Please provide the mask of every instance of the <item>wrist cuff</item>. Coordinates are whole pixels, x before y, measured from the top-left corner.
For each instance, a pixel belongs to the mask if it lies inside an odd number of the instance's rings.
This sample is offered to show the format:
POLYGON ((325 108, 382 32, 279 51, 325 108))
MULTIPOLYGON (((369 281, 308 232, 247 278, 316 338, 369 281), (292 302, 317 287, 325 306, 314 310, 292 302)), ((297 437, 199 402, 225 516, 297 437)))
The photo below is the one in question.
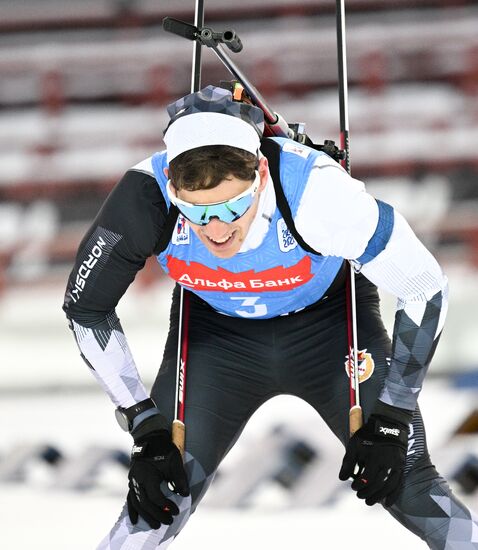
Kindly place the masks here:
POLYGON ((143 420, 135 427, 131 430, 131 434, 135 440, 140 438, 153 432, 163 430, 170 431, 168 422, 165 417, 156 410, 156 413, 148 417, 143 420))
POLYGON ((148 418, 155 415, 160 414, 160 411, 156 408, 151 408, 137 415, 133 420, 132 424, 131 433, 139 426, 139 424, 148 418))
POLYGON ((383 401, 378 400, 375 405, 372 411, 372 414, 384 417, 388 419, 404 425, 407 428, 411 422, 413 417, 414 411, 413 411, 392 406, 382 402, 383 401))

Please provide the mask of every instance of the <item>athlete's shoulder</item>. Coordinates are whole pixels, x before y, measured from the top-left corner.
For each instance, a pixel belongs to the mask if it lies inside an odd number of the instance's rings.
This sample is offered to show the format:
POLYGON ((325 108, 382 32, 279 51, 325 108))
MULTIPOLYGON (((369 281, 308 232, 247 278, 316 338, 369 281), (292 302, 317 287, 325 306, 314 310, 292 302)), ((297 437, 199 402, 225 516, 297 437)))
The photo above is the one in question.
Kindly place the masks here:
MULTIPOLYGON (((281 146, 282 152, 287 153, 293 156, 299 157, 312 163, 313 166, 320 168, 328 166, 336 168, 345 173, 346 173, 342 166, 326 153, 305 144, 299 143, 289 138, 283 138, 277 140, 281 146)), ((287 159, 288 155, 284 155, 283 158, 287 159)))
POLYGON ((325 153, 317 151, 317 154, 314 161, 314 167, 321 168, 329 167, 337 169, 342 173, 348 177, 349 176, 345 169, 336 161, 331 157, 325 153))
POLYGON ((132 171, 142 173, 150 176, 154 178, 154 173, 152 161, 152 156, 149 157, 139 162, 133 166, 128 170, 132 171))
POLYGON ((161 211, 167 212, 165 201, 157 182, 153 168, 153 157, 149 157, 134 165, 125 172, 110 194, 108 198, 107 202, 110 207, 122 211, 125 207, 130 214, 134 208, 140 217, 142 216, 141 212, 145 209, 153 208, 153 210, 159 207, 161 211))

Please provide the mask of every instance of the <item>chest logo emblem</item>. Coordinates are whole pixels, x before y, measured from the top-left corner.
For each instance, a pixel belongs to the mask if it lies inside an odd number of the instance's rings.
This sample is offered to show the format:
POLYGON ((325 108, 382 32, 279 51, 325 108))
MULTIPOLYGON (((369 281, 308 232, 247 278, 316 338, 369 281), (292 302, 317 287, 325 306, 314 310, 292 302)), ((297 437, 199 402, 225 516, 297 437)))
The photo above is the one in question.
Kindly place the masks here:
MULTIPOLYGON (((371 353, 367 352, 367 348, 363 350, 358 350, 357 354, 358 364, 359 384, 369 379, 372 375, 374 371, 375 367, 374 360, 371 353)), ((349 367, 349 357, 347 354, 345 364, 345 371, 350 378, 349 367)), ((354 378, 354 363, 352 355, 351 364, 352 375, 354 378)), ((352 382, 355 381, 353 377, 352 382)), ((354 382, 352 385, 354 386, 354 382)))
POLYGON ((171 240, 172 244, 176 245, 189 244, 190 240, 190 228, 185 219, 182 215, 179 215, 171 240))
POLYGON ((297 242, 292 235, 285 222, 283 218, 280 218, 277 223, 277 235, 278 239, 279 247, 282 252, 289 252, 297 247, 297 242))

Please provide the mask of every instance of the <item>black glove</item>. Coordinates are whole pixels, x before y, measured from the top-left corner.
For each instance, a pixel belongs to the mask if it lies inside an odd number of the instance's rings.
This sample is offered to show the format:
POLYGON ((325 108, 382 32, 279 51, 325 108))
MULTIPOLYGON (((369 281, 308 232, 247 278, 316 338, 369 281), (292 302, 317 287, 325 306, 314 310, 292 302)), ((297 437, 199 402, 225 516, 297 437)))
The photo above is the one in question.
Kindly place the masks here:
POLYGON ((129 474, 129 490, 127 498, 128 513, 132 523, 136 524, 140 515, 153 529, 157 529, 163 524, 171 524, 175 515, 179 514, 179 510, 176 504, 165 496, 161 489, 161 482, 168 482, 176 493, 184 497, 189 495, 189 486, 181 455, 178 449, 172 441, 169 431, 164 428, 163 418, 158 415, 145 419, 133 432, 134 442, 131 457, 131 462, 129 474))
POLYGON ((385 506, 391 506, 398 497, 406 459, 408 438, 408 425, 377 414, 372 414, 368 420, 349 440, 339 475, 339 479, 343 481, 353 477, 352 489, 356 491, 358 498, 365 499, 366 505, 372 505, 384 499, 385 506), (355 465, 358 465, 359 469, 355 474, 355 465))

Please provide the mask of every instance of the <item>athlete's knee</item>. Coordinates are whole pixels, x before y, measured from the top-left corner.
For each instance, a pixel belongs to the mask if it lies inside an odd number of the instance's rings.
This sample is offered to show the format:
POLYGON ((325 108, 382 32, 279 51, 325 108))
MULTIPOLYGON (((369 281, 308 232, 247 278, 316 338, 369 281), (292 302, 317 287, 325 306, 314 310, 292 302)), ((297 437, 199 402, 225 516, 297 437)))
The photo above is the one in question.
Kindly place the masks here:
POLYGON ((431 461, 428 452, 419 458, 412 461, 407 461, 407 465, 402 479, 400 492, 394 508, 398 509, 403 513, 409 515, 421 515, 425 507, 430 506, 430 494, 445 494, 449 491, 446 481, 440 475, 431 461))
POLYGON ((422 539, 433 550, 450 550, 458 548, 474 548, 474 534, 478 526, 478 519, 452 492, 444 478, 439 475, 427 455, 414 463, 412 468, 404 476, 402 489, 397 501, 388 511, 403 525, 422 539))
POLYGON ((184 526, 190 516, 191 504, 191 497, 181 497, 175 494, 174 498, 179 510, 179 514, 175 516, 171 525, 162 525, 156 529, 152 529, 149 525, 143 518, 139 517, 136 524, 132 524, 127 511, 127 505, 124 506, 120 516, 110 533, 103 539, 96 550, 123 550, 127 541, 133 547, 138 550, 165 550, 174 539, 184 526))
POLYGON ((208 473, 202 463, 193 457, 190 453, 186 452, 185 465, 189 480, 191 501, 190 508, 191 508, 190 513, 193 513, 207 491, 214 477, 216 472, 215 470, 210 473, 208 473))
POLYGON ((190 489, 190 496, 184 497, 173 492, 164 484, 163 490, 166 497, 174 502, 178 508, 179 513, 173 517, 172 525, 162 525, 157 529, 152 529, 146 521, 139 516, 136 524, 131 523, 128 513, 127 506, 125 505, 118 520, 110 532, 103 540, 96 550, 120 550, 126 547, 125 542, 131 540, 131 546, 138 550, 165 550, 183 528, 205 493, 214 475, 207 475, 202 466, 190 453, 186 452, 185 461, 185 468, 189 479, 190 489))

